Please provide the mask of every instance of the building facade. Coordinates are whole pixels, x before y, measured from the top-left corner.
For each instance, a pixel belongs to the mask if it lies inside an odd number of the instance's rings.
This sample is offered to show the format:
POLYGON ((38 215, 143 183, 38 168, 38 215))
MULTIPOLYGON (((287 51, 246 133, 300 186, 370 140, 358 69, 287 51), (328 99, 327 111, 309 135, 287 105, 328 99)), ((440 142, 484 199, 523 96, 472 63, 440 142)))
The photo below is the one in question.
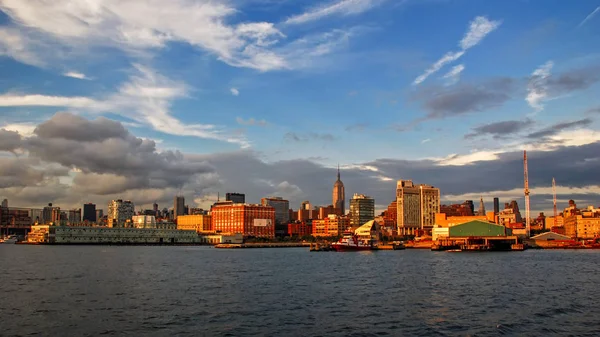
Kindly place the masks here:
POLYGON ((333 185, 332 198, 332 205, 338 210, 338 214, 343 215, 345 214, 345 188, 343 182, 341 181, 340 170, 338 165, 337 175, 337 179, 333 185))
POLYGON ((82 222, 93 223, 97 222, 96 217, 96 205, 92 203, 88 203, 83 205, 83 207, 82 222))
POLYGON ((134 215, 134 205, 131 201, 119 199, 113 200, 108 204, 108 211, 107 216, 108 218, 107 223, 108 227, 124 227, 131 219, 134 215))
POLYGON ((185 215, 177 217, 177 229, 184 230, 194 230, 199 233, 204 232, 209 232, 214 231, 212 224, 211 215, 201 214, 195 215, 185 215))
POLYGON ((361 194, 354 194, 353 198, 350 201, 350 213, 349 211, 350 224, 352 227, 356 227, 360 226, 369 221, 373 220, 375 216, 375 206, 374 199, 368 196, 361 194))
POLYGON ((173 218, 173 219, 177 219, 178 216, 186 214, 185 209, 185 198, 182 196, 175 196, 174 199, 173 218))
POLYGON ((471 205, 466 202, 465 202, 461 204, 443 205, 440 206, 440 213, 444 213, 448 216, 472 216, 474 215, 471 208, 471 205))
POLYGON ((498 215, 498 223, 505 226, 516 223, 522 223, 523 221, 522 216, 521 216, 517 202, 514 200, 509 203, 505 203, 505 207, 504 210, 500 211, 498 215))
POLYGON ((419 185, 415 185, 411 180, 398 180, 397 185, 396 194, 398 234, 405 235, 410 235, 415 234, 418 229, 431 230, 435 224, 435 214, 440 212, 440 190, 432 186, 423 184, 419 185))
POLYGON ((564 217, 564 223, 565 235, 566 235, 572 238, 583 239, 592 239, 600 237, 600 209, 596 209, 592 206, 590 206, 586 209, 580 210, 576 213, 572 213, 564 217))
POLYGON ((234 203, 245 203, 245 194, 241 193, 232 193, 228 192, 227 194, 226 192, 226 201, 230 201, 234 203))
POLYGON ((275 218, 276 224, 286 224, 290 221, 289 216, 289 201, 284 199, 280 197, 268 197, 261 199, 261 205, 266 206, 272 206, 275 210, 275 218))
POLYGON ((330 236, 335 237, 340 235, 351 227, 349 218, 335 215, 330 215, 324 219, 316 219, 312 221, 312 235, 318 237, 328 237, 330 236))
POLYGON ((296 236, 300 237, 310 235, 312 234, 312 223, 303 222, 299 222, 297 223, 290 223, 288 224, 287 235, 292 236, 296 236))
POLYGON ((274 238, 275 234, 275 210, 272 206, 268 206, 249 204, 241 204, 228 201, 214 204, 211 209, 211 220, 213 229, 218 232, 233 233, 241 233, 246 237, 259 237, 274 238))

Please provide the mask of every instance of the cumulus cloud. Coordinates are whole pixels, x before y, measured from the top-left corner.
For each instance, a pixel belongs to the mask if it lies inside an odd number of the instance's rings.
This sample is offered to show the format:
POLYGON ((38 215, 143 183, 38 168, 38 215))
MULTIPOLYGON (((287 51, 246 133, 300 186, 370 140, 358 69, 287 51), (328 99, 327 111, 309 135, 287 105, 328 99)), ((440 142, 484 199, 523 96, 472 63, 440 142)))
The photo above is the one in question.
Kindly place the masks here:
POLYGON ((18 132, 14 131, 10 131, 3 128, 4 129, 0 129, 0 151, 14 152, 17 149, 21 147, 21 140, 22 140, 21 136, 18 132))
POLYGON ((461 50, 456 52, 448 52, 441 58, 437 61, 421 75, 416 78, 413 82, 413 85, 417 85, 423 82, 431 75, 437 72, 445 65, 455 61, 462 57, 467 50, 477 45, 490 33, 497 29, 501 25, 501 21, 490 20, 483 16, 479 16, 470 22, 469 27, 459 44, 461 50))
POLYGON ((239 94, 239 90, 235 88, 231 88, 230 91, 233 96, 238 96, 239 94))

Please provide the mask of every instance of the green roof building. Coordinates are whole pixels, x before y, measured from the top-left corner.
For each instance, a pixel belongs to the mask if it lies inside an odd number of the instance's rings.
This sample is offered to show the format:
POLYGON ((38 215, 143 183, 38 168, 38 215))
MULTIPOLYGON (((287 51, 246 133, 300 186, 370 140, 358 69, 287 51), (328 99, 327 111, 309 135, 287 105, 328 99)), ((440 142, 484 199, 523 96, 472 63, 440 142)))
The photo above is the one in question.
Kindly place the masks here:
POLYGON ((475 220, 468 222, 455 226, 449 227, 449 237, 458 237, 481 236, 512 236, 512 230, 501 225, 496 224, 479 220, 475 220))

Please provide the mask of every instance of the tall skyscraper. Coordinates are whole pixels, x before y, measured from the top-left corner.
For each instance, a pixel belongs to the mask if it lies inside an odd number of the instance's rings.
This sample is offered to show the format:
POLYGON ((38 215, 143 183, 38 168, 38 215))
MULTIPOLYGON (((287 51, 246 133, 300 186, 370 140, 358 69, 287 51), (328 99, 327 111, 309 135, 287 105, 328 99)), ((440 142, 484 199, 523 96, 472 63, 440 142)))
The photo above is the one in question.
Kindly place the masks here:
POLYGON ((86 221, 89 223, 94 223, 97 221, 96 212, 96 205, 92 203, 88 203, 83 205, 83 212, 82 219, 80 219, 84 222, 86 221))
POLYGON ((122 227, 126 224, 127 220, 131 220, 134 215, 134 205, 131 201, 118 199, 119 200, 112 200, 108 205, 108 215, 107 213, 109 227, 122 227))
POLYGON ((416 229, 429 229, 433 227, 435 223, 435 214, 440 212, 440 193, 439 189, 432 186, 423 184, 419 185, 415 185, 411 180, 399 180, 397 183, 396 197, 397 207, 397 217, 398 233, 402 235, 407 235, 415 234, 416 229))
POLYGON ((160 216, 159 211, 159 207, 157 203, 155 202, 153 205, 153 212, 156 217, 160 216))
POLYGON ((497 215, 498 215, 499 211, 500 211, 499 206, 499 199, 498 197, 494 197, 493 200, 494 214, 497 215))
POLYGON ((280 197, 270 197, 266 198, 261 198, 261 205, 266 206, 272 206, 275 210, 275 220, 277 224, 287 224, 289 221, 289 201, 284 199, 280 197))
POLYGON ((481 197, 478 211, 478 215, 481 216, 485 216, 486 210, 485 212, 485 207, 484 202, 482 197, 481 197))
POLYGON ((332 203, 334 207, 338 210, 339 214, 344 215, 345 213, 345 188, 342 180, 341 182, 339 164, 338 166, 337 175, 337 179, 333 186, 332 197, 332 203))
POLYGON ((1 207, 4 208, 8 208, 8 201, 7 199, 3 199, 2 204, 1 202, 1 207))
POLYGON ((475 214, 474 208, 474 204, 473 200, 467 200, 463 203, 469 207, 472 215, 475 214))
POLYGON ((174 199, 173 218, 175 219, 180 215, 184 215, 185 213, 185 200, 183 196, 175 196, 174 199))
POLYGON ((353 198, 350 201, 350 211, 349 209, 350 225, 353 227, 360 226, 369 221, 374 219, 375 215, 375 206, 374 199, 368 196, 361 194, 354 194, 353 198))
POLYGON ((241 193, 228 193, 230 192, 226 193, 226 201, 231 201, 234 203, 245 203, 245 194, 241 193))

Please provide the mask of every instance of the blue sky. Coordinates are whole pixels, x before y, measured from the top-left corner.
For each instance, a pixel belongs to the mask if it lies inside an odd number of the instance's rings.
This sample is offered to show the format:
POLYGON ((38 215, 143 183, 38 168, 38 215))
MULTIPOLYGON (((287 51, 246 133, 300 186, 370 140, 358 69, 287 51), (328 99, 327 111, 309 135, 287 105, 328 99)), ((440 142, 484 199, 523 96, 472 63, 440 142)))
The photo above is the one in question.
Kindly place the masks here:
POLYGON ((472 1, 460 0, 396 1, 374 0, 295 1, 260 0, 216 1, 39 1, 0 0, 0 126, 28 137, 36 126, 62 110, 91 120, 103 116, 123 123, 134 136, 155 140, 157 151, 176 150, 188 155, 204 155, 250 151, 266 163, 303 159, 331 169, 338 163, 349 170, 380 159, 431 160, 438 165, 464 165, 497 159, 499 155, 515 149, 554 151, 548 140, 567 146, 582 146, 600 141, 597 122, 587 111, 599 107, 597 70, 600 63, 600 1, 472 1), (542 141, 526 135, 549 128, 555 131, 542 141), (498 122, 524 123, 500 135, 498 122))

